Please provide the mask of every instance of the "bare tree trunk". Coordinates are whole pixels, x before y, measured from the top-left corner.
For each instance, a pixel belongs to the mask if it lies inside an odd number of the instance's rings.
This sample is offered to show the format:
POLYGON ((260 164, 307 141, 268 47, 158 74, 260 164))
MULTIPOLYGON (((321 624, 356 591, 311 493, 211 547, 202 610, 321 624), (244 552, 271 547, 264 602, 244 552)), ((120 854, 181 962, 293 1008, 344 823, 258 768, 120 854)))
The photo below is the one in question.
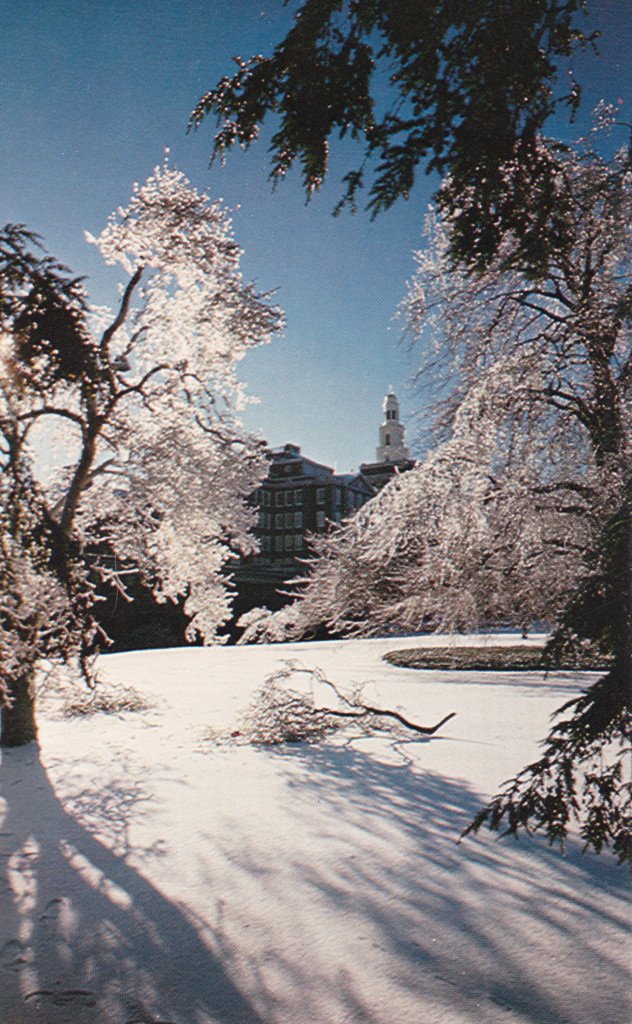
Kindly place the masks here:
POLYGON ((9 693, 10 703, 2 702, 1 713, 0 747, 14 747, 26 744, 37 739, 37 729, 35 717, 34 665, 26 664, 19 675, 9 680, 9 693))

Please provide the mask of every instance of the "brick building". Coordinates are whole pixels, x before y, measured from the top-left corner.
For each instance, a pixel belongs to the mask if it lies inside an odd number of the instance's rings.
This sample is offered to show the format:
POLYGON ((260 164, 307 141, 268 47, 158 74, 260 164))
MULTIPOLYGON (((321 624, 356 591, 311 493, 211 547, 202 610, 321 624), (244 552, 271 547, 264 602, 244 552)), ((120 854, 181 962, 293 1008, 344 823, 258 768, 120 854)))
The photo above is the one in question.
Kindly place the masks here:
POLYGON ((241 560, 232 570, 237 592, 234 602, 235 619, 252 607, 264 605, 273 610, 282 607, 289 599, 283 592, 285 585, 305 571, 303 560, 310 555, 309 536, 324 532, 331 524, 340 522, 358 509, 376 493, 376 489, 360 475, 336 475, 333 469, 305 457, 297 445, 287 444, 281 448, 271 450, 269 475, 251 498, 258 508, 258 525, 256 531, 260 545, 260 552, 241 560))
POLYGON ((385 419, 380 427, 376 463, 362 465, 359 474, 338 475, 329 467, 307 458, 296 445, 288 444, 269 452, 270 465, 269 474, 251 498, 258 508, 258 523, 256 531, 261 546, 258 553, 242 559, 230 569, 237 589, 234 604, 234 621, 251 608, 264 605, 274 611, 287 603, 286 585, 305 572, 304 560, 310 556, 309 535, 321 533, 356 512, 396 473, 412 468, 414 464, 405 445, 405 430, 399 419, 399 405, 391 390, 384 400, 385 419))
POLYGON ((359 508, 377 492, 359 475, 337 476, 331 468, 307 459, 296 445, 287 444, 282 448, 271 451, 269 475, 255 495, 259 510, 258 532, 261 548, 259 557, 270 563, 292 560, 306 551, 308 546, 307 535, 325 531, 328 523, 338 523, 359 508))

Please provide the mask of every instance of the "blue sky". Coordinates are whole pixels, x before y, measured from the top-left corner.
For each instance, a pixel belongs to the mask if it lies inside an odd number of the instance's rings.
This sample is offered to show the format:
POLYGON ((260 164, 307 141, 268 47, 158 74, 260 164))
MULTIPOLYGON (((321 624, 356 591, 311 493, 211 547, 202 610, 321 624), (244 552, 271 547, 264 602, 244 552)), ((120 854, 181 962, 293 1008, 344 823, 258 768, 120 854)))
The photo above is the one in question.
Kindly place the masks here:
MULTIPOLYGON (((211 120, 195 134, 185 134, 189 115, 198 98, 231 68, 231 57, 268 53, 290 23, 291 13, 277 0, 79 0, 0 0, 0 62, 2 67, 0 145, 0 222, 23 223, 43 236, 49 250, 76 273, 87 275, 90 297, 97 303, 115 303, 115 279, 83 236, 84 229, 99 234, 110 212, 129 198, 134 181, 144 181, 169 147, 171 159, 195 184, 232 207, 235 237, 244 251, 242 270, 263 290, 278 289, 276 298, 288 318, 284 337, 250 354, 241 364, 240 375, 260 401, 245 412, 245 422, 275 446, 288 441, 301 445, 305 454, 347 473, 375 456, 383 395, 391 384, 398 395, 411 440, 416 432, 411 417, 422 401, 408 389, 416 358, 401 341, 401 327, 392 319, 414 268, 412 250, 420 247, 423 216, 437 181, 422 176, 410 199, 371 222, 366 214, 331 216, 343 172, 355 165, 353 152, 333 153, 330 180, 307 207, 296 174, 273 193, 268 182, 266 142, 229 155, 225 166, 208 167, 212 135, 211 120)), ((621 103, 626 120, 632 120, 632 3, 628 0, 591 0, 595 18, 603 32, 600 58, 588 54, 577 62, 584 93, 583 114, 576 128, 556 127, 569 138, 585 125, 589 112, 599 99, 621 103)))

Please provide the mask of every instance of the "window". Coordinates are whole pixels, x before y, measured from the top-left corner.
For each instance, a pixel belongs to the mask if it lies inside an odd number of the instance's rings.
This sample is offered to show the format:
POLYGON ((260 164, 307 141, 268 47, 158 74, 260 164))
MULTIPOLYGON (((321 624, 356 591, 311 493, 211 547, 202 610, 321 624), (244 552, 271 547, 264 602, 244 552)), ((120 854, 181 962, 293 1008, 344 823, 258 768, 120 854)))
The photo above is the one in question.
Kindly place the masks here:
POLYGON ((387 433, 385 436, 385 445, 388 446, 390 445, 390 434, 387 433))
POLYGON ((285 493, 282 491, 278 491, 276 497, 276 503, 278 507, 285 505, 285 493))
POLYGON ((317 502, 320 506, 325 503, 325 487, 317 487, 317 502))
POLYGON ((294 527, 300 529, 303 525, 303 512, 294 512, 294 527))
POLYGON ((300 505, 303 503, 303 494, 302 490, 296 490, 294 494, 294 500, 295 504, 300 505))
POLYGON ((325 524, 325 517, 324 512, 318 510, 317 515, 317 527, 320 529, 324 528, 325 524))
POLYGON ((341 512, 343 503, 342 492, 341 488, 336 487, 334 491, 334 496, 333 517, 336 521, 340 521, 341 517, 341 512))

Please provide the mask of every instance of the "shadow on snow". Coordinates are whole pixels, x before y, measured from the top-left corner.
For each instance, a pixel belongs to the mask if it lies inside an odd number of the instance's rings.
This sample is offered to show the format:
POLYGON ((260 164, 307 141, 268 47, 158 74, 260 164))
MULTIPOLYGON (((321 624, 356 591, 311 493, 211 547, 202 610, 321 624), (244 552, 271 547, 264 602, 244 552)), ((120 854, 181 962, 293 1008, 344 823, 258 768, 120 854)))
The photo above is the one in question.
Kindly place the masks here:
POLYGON ((236 792, 233 825, 199 833, 205 845, 192 847, 207 864, 209 901, 199 911, 172 903, 123 859, 130 850, 127 823, 142 814, 143 790, 131 776, 118 794, 87 789, 69 802, 77 819, 63 808, 33 747, 3 753, 0 781, 7 808, 0 830, 0 896, 10 915, 0 922, 0 1019, 20 1024, 177 1022, 181 1024, 261 1024, 265 1021, 382 1024, 397 1018, 397 1024, 465 1024, 618 1024, 630 1018, 630 950, 629 877, 608 857, 583 856, 572 842, 565 857, 538 840, 500 841, 486 834, 458 843, 458 837, 480 805, 466 783, 420 770, 424 741, 381 741, 378 754, 361 739, 342 743, 300 744, 256 754, 274 765, 289 831, 278 835, 274 818, 258 824, 247 820, 236 792), (224 887, 235 896, 216 921, 207 920, 212 896, 221 906, 224 887), (111 849, 95 839, 90 830, 103 834, 111 849))
MULTIPOLYGON (((630 1019, 632 945, 628 874, 608 855, 582 855, 580 843, 570 840, 564 856, 539 838, 503 839, 487 834, 459 842, 459 836, 481 805, 465 783, 418 770, 410 756, 414 748, 419 762, 424 741, 391 741, 381 748, 385 761, 363 749, 363 741, 279 748, 271 753, 281 771, 287 765, 288 802, 297 830, 314 828, 311 808, 317 801, 323 838, 334 837, 332 855, 296 862, 293 873, 328 904, 361 920, 391 963, 391 983, 407 993, 426 1024, 435 1020, 559 1024, 617 1024, 630 1019)), ((355 986, 351 971, 337 981, 346 1019, 384 1024, 355 986)), ((309 991, 309 970, 299 980, 302 991, 309 991)), ((252 859, 244 868, 258 870, 252 859)))
POLYGON ((143 1022, 220 1022, 224 1024, 260 1024, 261 1018, 234 984, 184 913, 122 859, 93 837, 88 830, 64 810, 41 763, 36 744, 2 752, 0 791, 7 805, 0 829, 0 897, 4 909, 0 929, 0 1019, 12 1024, 104 1021, 120 1024, 143 1022))

